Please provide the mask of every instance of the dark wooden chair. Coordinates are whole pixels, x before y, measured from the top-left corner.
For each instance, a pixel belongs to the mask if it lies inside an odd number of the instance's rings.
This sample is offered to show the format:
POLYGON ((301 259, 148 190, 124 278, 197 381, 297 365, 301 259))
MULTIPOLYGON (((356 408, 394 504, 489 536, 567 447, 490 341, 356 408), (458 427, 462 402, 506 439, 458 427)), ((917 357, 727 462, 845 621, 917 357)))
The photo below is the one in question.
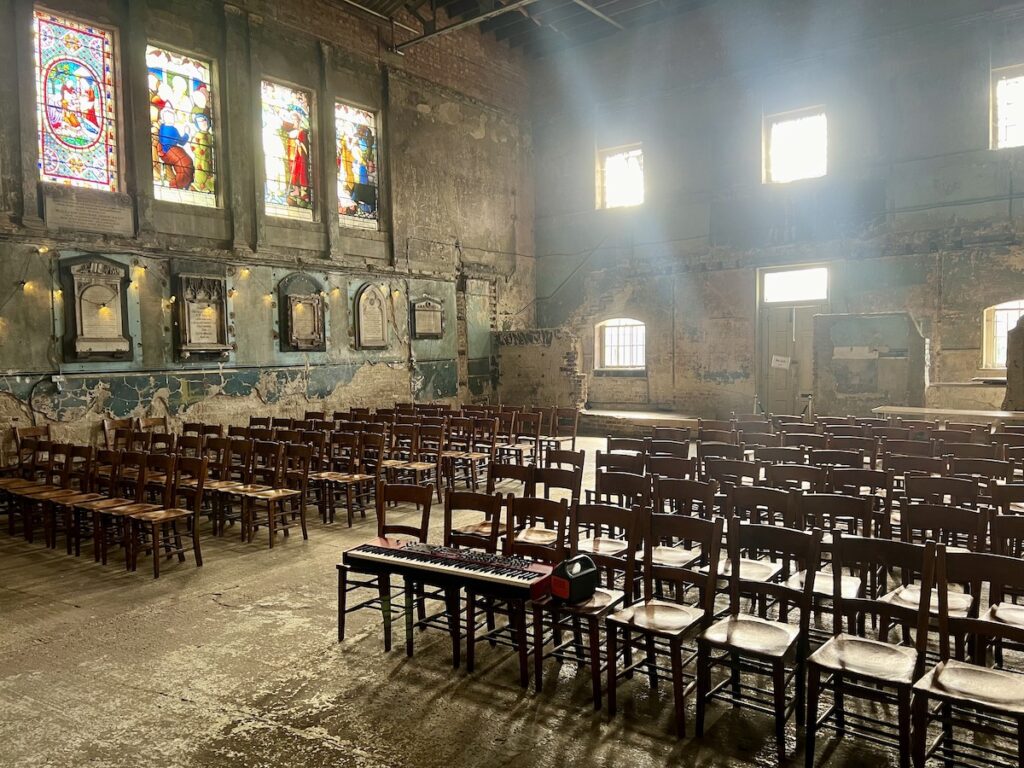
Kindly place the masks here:
POLYGON ((977 508, 980 492, 977 484, 970 479, 953 477, 938 477, 927 475, 910 475, 905 478, 903 496, 908 503, 917 502, 953 506, 977 508))
POLYGON ((808 449, 817 449, 821 450, 827 448, 829 439, 828 435, 806 431, 788 431, 784 429, 781 432, 781 443, 783 447, 798 447, 808 449))
POLYGON ((744 485, 756 485, 760 483, 766 466, 756 461, 731 460, 727 459, 708 459, 705 463, 705 479, 717 482, 725 493, 731 486, 744 485))
POLYGON ((646 474, 665 478, 682 479, 697 479, 698 475, 696 458, 683 458, 672 456, 648 456, 646 463, 646 474))
POLYGON ((688 428, 672 427, 654 426, 652 429, 652 439, 657 440, 667 440, 686 443, 691 442, 691 430, 688 428))
POLYGON ((486 491, 489 495, 495 493, 499 485, 503 486, 508 482, 519 483, 518 495, 526 497, 534 497, 536 493, 535 468, 530 465, 519 465, 494 462, 488 467, 486 491))
POLYGON ((790 513, 790 496, 786 490, 762 486, 746 486, 738 485, 730 488, 726 496, 725 508, 725 518, 735 516, 744 521, 757 524, 778 525, 787 525, 790 513))
POLYGON ((702 481, 690 479, 678 479, 655 476, 653 480, 653 511, 658 514, 671 513, 699 517, 710 520, 715 516, 717 508, 718 483, 714 481, 702 481))
POLYGON ((645 453, 649 456, 674 456, 686 459, 689 455, 689 443, 680 441, 662 440, 656 440, 652 439, 648 440, 645 453))
POLYGON ((643 507, 635 507, 631 509, 600 503, 576 504, 572 505, 569 527, 569 554, 586 554, 598 568, 608 573, 608 587, 598 587, 592 596, 580 603, 568 603, 547 596, 533 601, 534 674, 536 691, 541 692, 543 685, 543 658, 552 657, 575 662, 578 667, 590 666, 594 710, 601 709, 602 674, 607 666, 615 665, 616 659, 603 658, 601 630, 607 617, 619 608, 631 604, 636 570, 636 552, 642 542, 643 507), (551 627, 555 642, 549 651, 544 651, 545 624, 551 627), (571 637, 561 643, 556 640, 565 630, 571 637), (621 577, 623 589, 613 587, 621 577), (587 640, 587 648, 583 647, 583 634, 587 640))
POLYGON ((683 644, 708 627, 714 616, 714 606, 724 519, 705 520, 683 515, 655 513, 647 516, 648 525, 644 536, 643 579, 643 598, 641 602, 613 613, 606 618, 606 632, 608 665, 607 686, 609 713, 613 718, 616 712, 618 680, 632 676, 635 669, 646 669, 652 689, 665 673, 658 663, 659 657, 668 656, 675 708, 676 733, 680 738, 685 736, 685 697, 696 688, 696 673, 687 671, 695 655, 685 650, 683 644), (617 664, 620 633, 626 665, 620 670, 617 664), (708 568, 701 570, 695 567, 701 562, 708 568))
POLYGON ((766 464, 806 464, 808 451, 800 447, 774 447, 771 446, 767 447, 755 447, 753 452, 754 460, 762 462, 766 464))
POLYGON ((880 741, 898 751, 900 768, 911 768, 911 700, 913 685, 924 673, 929 634, 929 610, 934 582, 935 548, 933 541, 923 545, 839 535, 832 542, 832 566, 839 570, 847 569, 857 574, 865 584, 873 574, 901 573, 920 578, 919 588, 922 599, 915 606, 862 594, 848 594, 834 581, 832 598, 833 610, 832 637, 808 658, 808 693, 805 757, 807 768, 814 768, 817 730, 831 724, 840 736, 846 735, 848 721, 857 728, 855 734, 865 733, 874 741, 880 741), (846 705, 847 696, 879 703, 895 709, 895 723, 866 715, 846 705), (831 691, 833 703, 819 719, 819 702, 822 691, 831 691), (903 643, 894 643, 889 636, 896 627, 915 627, 914 633, 902 632, 903 643), (873 637, 867 630, 869 616, 879 632, 873 637))
POLYGON ((607 504, 630 508, 636 505, 642 508, 649 508, 651 499, 651 480, 650 476, 621 472, 601 470, 595 473, 594 489, 586 489, 586 504, 607 504))
POLYGON ((247 490, 241 492, 249 514, 242 525, 247 529, 247 540, 251 542, 257 529, 265 524, 268 530, 269 547, 273 548, 277 532, 282 532, 285 538, 289 537, 290 528, 297 519, 304 540, 308 538, 306 515, 306 503, 308 496, 308 482, 312 450, 309 445, 286 444, 280 446, 280 466, 276 481, 268 481, 270 487, 262 490, 247 490))
POLYGON ((985 550, 987 546, 987 521, 985 513, 980 510, 934 504, 922 504, 908 503, 901 510, 901 526, 902 540, 909 543, 922 543, 928 540, 932 540, 947 546, 976 552, 985 550))
POLYGON ((736 706, 748 701, 774 712, 778 763, 786 761, 785 724, 794 709, 798 723, 803 721, 804 699, 804 669, 807 657, 815 571, 812 567, 799 590, 787 582, 794 572, 805 569, 808 563, 819 563, 821 531, 804 532, 777 526, 742 523, 735 517, 729 521, 728 546, 729 562, 741 562, 741 552, 771 552, 779 565, 778 580, 759 581, 745 578, 743 567, 729 569, 729 614, 706 629, 698 638, 696 731, 698 736, 703 736, 707 704, 713 697, 724 696, 736 706), (772 697, 767 702, 749 687, 744 697, 741 676, 752 671, 770 678, 772 697), (751 597, 749 605, 774 599, 780 617, 775 620, 743 612, 744 596, 751 597), (727 680, 712 686, 712 669, 725 666, 730 672, 727 680), (794 689, 793 697, 786 696, 791 683, 794 689), (796 621, 791 621, 791 611, 796 613, 796 621))
POLYGON ((833 448, 826 449, 811 449, 808 454, 808 463, 813 466, 830 468, 835 467, 864 468, 867 460, 866 454, 859 450, 845 450, 833 448))
POLYGON ((1008 642, 1019 644, 1024 642, 1024 623, 1019 619, 1020 606, 1004 600, 1004 596, 1024 592, 1024 560, 996 555, 954 551, 940 545, 937 556, 936 579, 938 594, 939 662, 915 683, 912 704, 912 753, 915 766, 922 766, 933 753, 948 764, 1024 765, 1024 678, 1018 673, 992 667, 987 664, 988 650, 1008 642), (953 584, 971 584, 972 607, 963 614, 949 610, 953 584), (969 660, 950 658, 950 639, 955 640, 959 650, 965 636, 972 655, 969 660), (1013 746, 1010 751, 993 742, 979 750, 979 732, 999 737, 1013 746), (941 736, 929 743, 928 726, 936 721, 940 724, 941 736), (990 596, 988 609, 982 612, 980 602, 985 586, 990 596), (973 735, 969 740, 956 738, 956 729, 967 730, 973 735))
POLYGON ((702 475, 706 480, 706 471, 707 461, 713 459, 724 459, 738 461, 742 461, 746 459, 745 446, 738 444, 698 441, 696 447, 696 456, 702 475))
POLYGON ((605 453, 598 450, 595 455, 595 471, 607 470, 635 474, 644 474, 648 456, 642 453, 635 454, 621 453, 605 453))
POLYGON ((831 425, 824 427, 823 432, 828 435, 830 444, 837 439, 853 439, 868 440, 875 443, 870 437, 865 436, 865 427, 858 425, 843 424, 845 425, 831 425))
POLYGON ((833 467, 829 472, 828 487, 831 492, 847 495, 868 497, 872 500, 875 516, 875 529, 878 535, 884 538, 892 538, 892 507, 894 491, 894 470, 833 467))
POLYGON ((489 553, 498 553, 500 535, 505 532, 501 528, 503 499, 501 494, 484 494, 466 491, 449 491, 445 493, 444 506, 444 545, 451 547, 480 549, 489 553), (474 512, 484 517, 472 522, 455 522, 455 513, 474 512))
POLYGON ((937 455, 935 441, 928 440, 894 439, 881 438, 879 445, 879 453, 884 455, 888 454, 906 456, 932 457, 937 455))
POLYGON ((535 469, 533 474, 536 492, 544 498, 550 498, 551 491, 561 491, 567 494, 571 502, 580 500, 583 477, 583 468, 566 469, 554 467, 540 467, 535 469))
POLYGON ((640 438, 628 438, 607 436, 606 441, 606 453, 610 454, 615 453, 627 453, 642 454, 645 452, 647 443, 646 439, 640 438))
POLYGON ((782 447, 781 435, 775 433, 763 432, 742 431, 738 433, 738 440, 745 445, 748 449, 770 447, 782 447))
POLYGON ((765 484, 770 487, 786 489, 806 490, 810 492, 826 492, 828 477, 828 472, 827 468, 800 464, 768 464, 765 469, 765 484))
POLYGON ((136 570, 139 552, 150 551, 153 555, 153 578, 159 578, 161 555, 168 559, 175 556, 183 563, 189 546, 183 545, 182 538, 188 539, 197 567, 203 564, 198 526, 208 466, 206 458, 178 457, 174 467, 174 479, 170 495, 170 505, 160 510, 132 514, 132 570, 136 570), (184 499, 182 506, 176 505, 184 499))

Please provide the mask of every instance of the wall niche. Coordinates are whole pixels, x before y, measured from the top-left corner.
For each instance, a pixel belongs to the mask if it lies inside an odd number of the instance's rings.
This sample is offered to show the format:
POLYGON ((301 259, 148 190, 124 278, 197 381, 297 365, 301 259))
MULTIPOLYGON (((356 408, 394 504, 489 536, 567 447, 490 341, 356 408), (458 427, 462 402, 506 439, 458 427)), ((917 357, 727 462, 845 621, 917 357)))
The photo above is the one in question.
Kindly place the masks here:
POLYGON ((280 336, 280 348, 282 352, 317 352, 326 350, 325 292, 321 283, 306 273, 294 273, 282 279, 278 286, 278 304, 280 336))

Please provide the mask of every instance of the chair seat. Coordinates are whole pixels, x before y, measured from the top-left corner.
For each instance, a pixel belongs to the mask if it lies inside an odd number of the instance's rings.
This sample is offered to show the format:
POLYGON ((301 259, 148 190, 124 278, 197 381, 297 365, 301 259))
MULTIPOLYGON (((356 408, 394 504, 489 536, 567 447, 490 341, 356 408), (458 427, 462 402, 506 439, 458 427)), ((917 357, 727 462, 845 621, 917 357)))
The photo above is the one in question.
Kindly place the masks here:
POLYGON ((191 510, 180 508, 170 508, 168 509, 161 509, 154 511, 147 512, 136 515, 137 518, 145 522, 156 523, 170 522, 192 516, 195 513, 191 510))
MULTIPOLYGON (((904 606, 916 609, 920 603, 920 586, 912 584, 898 587, 880 598, 881 601, 898 603, 904 606)), ((971 596, 963 593, 948 591, 948 610, 950 615, 956 617, 965 617, 970 609, 971 601, 971 596)), ((938 596, 937 591, 932 591, 929 608, 932 615, 938 615, 938 596)))
POLYGON ((236 484, 231 487, 225 488, 226 491, 232 494, 245 495, 271 490, 270 486, 254 484, 236 484))
POLYGON ((227 480, 212 480, 206 482, 204 489, 210 491, 229 491, 242 486, 242 484, 237 481, 227 480))
POLYGON ((486 452, 473 451, 469 451, 464 454, 463 458, 470 459, 470 460, 479 461, 490 458, 491 454, 486 452))
POLYGON ((103 498, 102 494, 94 493, 80 493, 70 496, 62 496, 52 499, 53 505, 65 507, 72 507, 80 505, 84 503, 99 500, 103 498))
POLYGON ((457 528, 453 528, 453 533, 460 535, 481 536, 485 537, 490 536, 492 528, 492 522, 484 520, 479 522, 463 526, 457 528))
POLYGON ((436 469, 437 465, 432 462, 408 462, 401 467, 402 469, 406 469, 414 471, 427 471, 436 469))
POLYGON ((533 526, 524 529, 516 534, 515 540, 522 543, 529 544, 549 545, 554 544, 557 540, 557 531, 541 527, 533 526))
POLYGON ((156 511, 161 509, 161 505, 144 503, 133 503, 110 510, 110 514, 121 517, 128 517, 146 513, 156 511))
MULTIPOLYGON (((742 580, 761 582, 768 582, 775 578, 782 570, 781 565, 769 561, 740 558, 740 575, 742 580)), ((732 574, 732 561, 725 559, 719 562, 719 577, 726 578, 732 574)), ((708 566, 702 566, 699 570, 704 572, 708 571, 708 566)))
MULTIPOLYGON (((834 581, 835 575, 829 571, 819 571, 815 574, 813 593, 817 596, 830 597, 834 596, 834 581)), ((860 594, 862 582, 859 577, 845 575, 841 576, 840 587, 843 598, 850 599, 856 598, 860 594)), ((807 571, 801 571, 787 578, 786 585, 800 590, 804 587, 807 571)))
POLYGON ((679 567, 684 567, 691 564, 699 558, 701 554, 700 549, 687 549, 679 547, 675 547, 659 545, 652 548, 652 562, 656 565, 660 566, 679 567))
POLYGON ((105 511, 135 503, 134 500, 122 498, 103 498, 99 500, 80 505, 82 509, 90 511, 105 511))
POLYGON ((466 458, 466 451, 458 450, 445 450, 441 452, 441 456, 445 458, 466 458))
POLYGON ((930 696, 956 702, 964 702, 1004 712, 1024 715, 1024 679, 1021 675, 953 660, 940 663, 921 678, 914 686, 915 692, 925 692, 930 696))
POLYGON ((883 682, 909 684, 913 682, 916 659, 916 652, 913 648, 895 645, 881 641, 844 634, 832 638, 811 655, 809 661, 827 670, 847 673, 883 682))
POLYGON ((748 615, 738 615, 728 617, 714 624, 703 633, 702 639, 719 648, 741 651, 764 657, 782 658, 794 644, 799 634, 799 627, 792 625, 748 615))
POLYGON ((618 539, 607 537, 598 536, 589 538, 580 539, 578 543, 578 551, 582 553, 589 553, 608 556, 613 556, 622 554, 628 550, 629 544, 625 541, 618 539))
POLYGON ((9 477, 0 479, 0 489, 11 489, 28 484, 36 484, 36 481, 18 477, 9 477))
POLYGON ((407 462, 403 460, 395 459, 385 459, 380 462, 380 466, 383 468, 391 468, 402 467, 406 466, 407 462))
POLYGON ((642 605, 635 605, 612 614, 609 618, 611 622, 633 627, 660 634, 675 635, 683 632, 701 620, 705 614, 704 610, 694 607, 657 599, 650 599, 642 605))
POLYGON ((161 486, 166 484, 167 480, 167 476, 161 473, 159 474, 152 474, 147 476, 146 480, 147 486, 161 486))
POLYGON ((277 500, 285 498, 289 498, 301 495, 301 491, 287 488, 275 488, 262 491, 253 492, 248 495, 252 498, 264 500, 277 500))
POLYGON ((597 588, 593 595, 586 600, 579 603, 560 603, 558 610, 572 614, 587 616, 606 614, 625 598, 625 593, 620 590, 597 588))
POLYGON ((1004 602, 990 606, 987 610, 980 618, 984 621, 989 621, 1021 627, 1024 627, 1024 605, 1004 602))
MULTIPOLYGON (((185 477, 187 478, 182 478, 177 481, 178 487, 187 487, 192 488, 197 487, 198 483, 198 478, 192 477, 185 477)), ((208 488, 208 484, 206 487, 208 488)))
POLYGON ((49 485, 44 485, 37 489, 33 488, 19 488, 12 492, 22 498, 43 501, 56 495, 69 495, 77 492, 73 489, 63 488, 59 486, 49 485))

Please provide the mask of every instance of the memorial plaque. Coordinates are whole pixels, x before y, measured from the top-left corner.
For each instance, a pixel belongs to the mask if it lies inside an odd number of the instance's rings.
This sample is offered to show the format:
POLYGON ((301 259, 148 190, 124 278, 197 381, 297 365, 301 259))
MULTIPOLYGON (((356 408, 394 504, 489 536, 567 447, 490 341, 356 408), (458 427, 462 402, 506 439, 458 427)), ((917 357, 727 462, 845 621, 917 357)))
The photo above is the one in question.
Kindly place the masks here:
POLYGON ((130 236, 134 236, 134 218, 131 197, 124 195, 69 188, 44 186, 43 191, 45 224, 49 230, 71 230, 130 236))
POLYGON ((180 310, 179 353, 184 360, 194 354, 217 354, 225 358, 232 347, 227 342, 225 291, 225 280, 214 276, 181 274, 178 278, 180 289, 179 304, 180 310))
POLYGON ((422 298, 412 303, 412 313, 413 335, 415 339, 437 339, 443 337, 443 304, 431 298, 422 298))
POLYGON ((73 286, 75 321, 74 354, 79 357, 97 356, 122 358, 131 354, 131 344, 124 331, 124 270, 110 263, 100 260, 91 261, 87 260, 74 265, 70 270, 73 286))
POLYGON ((297 350, 311 350, 320 349, 325 346, 325 341, 322 298, 318 295, 288 295, 288 313, 289 343, 297 350))
POLYGON ((360 349, 382 349, 388 346, 387 310, 384 295, 378 286, 368 282, 358 290, 355 298, 356 330, 356 346, 360 349))

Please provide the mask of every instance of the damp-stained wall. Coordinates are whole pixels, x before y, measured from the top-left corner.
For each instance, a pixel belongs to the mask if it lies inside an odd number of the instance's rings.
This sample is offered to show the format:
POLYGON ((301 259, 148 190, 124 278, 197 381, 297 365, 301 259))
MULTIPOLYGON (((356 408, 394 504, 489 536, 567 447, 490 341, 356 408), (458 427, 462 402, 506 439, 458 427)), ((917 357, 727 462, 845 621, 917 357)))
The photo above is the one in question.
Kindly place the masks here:
POLYGON ((831 268, 831 293, 824 313, 908 312, 929 342, 927 403, 949 407, 999 407, 1003 388, 966 384, 974 377, 993 373, 982 369, 983 309, 1024 295, 1024 255, 1021 246, 1023 148, 990 150, 990 90, 992 69, 1024 63, 1024 12, 1017 3, 935 0, 927 3, 796 0, 762 3, 723 0, 699 5, 653 27, 628 31, 591 46, 576 47, 536 63, 534 73, 534 139, 536 147, 538 327, 563 329, 581 338, 591 405, 673 409, 710 417, 750 411, 760 386, 761 314, 758 308, 758 273, 765 267, 823 263, 831 268), (785 184, 763 184, 762 132, 766 116, 823 105, 828 118, 828 171, 826 177, 785 184), (597 210, 595 175, 598 150, 639 143, 644 150, 645 202, 636 208, 597 210), (613 317, 631 317, 647 323, 647 366, 644 376, 595 375, 593 335, 596 324, 613 317))
POLYGON ((251 414, 301 417, 304 412, 417 401, 488 399, 493 393, 491 333, 502 327, 519 328, 533 324, 533 171, 528 72, 520 54, 471 28, 411 47, 403 57, 389 52, 395 29, 340 3, 196 0, 53 0, 46 9, 115 30, 120 117, 122 193, 116 198, 92 195, 102 205, 128 207, 131 234, 90 233, 43 215, 46 190, 38 181, 31 3, 0 0, 0 68, 11 75, 0 82, 0 423, 51 423, 58 438, 93 438, 103 417, 170 415, 173 423, 192 419, 244 424, 251 414), (154 199, 145 51, 149 41, 213 62, 219 206, 205 209, 154 199), (313 92, 312 186, 318 201, 313 222, 270 217, 264 212, 259 91, 264 77, 313 92), (83 360, 68 354, 66 313, 74 311, 74 299, 60 279, 67 262, 94 255, 124 269, 130 281, 125 300, 131 359, 83 360), (338 215, 333 110, 336 99, 372 111, 378 119, 380 230, 350 227, 338 215), (177 346, 175 276, 187 271, 224 279, 228 350, 219 356, 183 356, 177 346), (298 275, 311 280, 323 295, 325 342, 319 351, 287 351, 281 343, 281 286, 298 275), (355 294, 365 283, 377 284, 386 300, 387 345, 361 350, 355 338, 355 294), (424 298, 442 304, 441 333, 414 339, 410 303, 424 298), (468 360, 487 373, 470 381, 468 360), (460 312, 469 290, 476 312, 460 312), (488 339, 470 350, 466 339, 488 339))

